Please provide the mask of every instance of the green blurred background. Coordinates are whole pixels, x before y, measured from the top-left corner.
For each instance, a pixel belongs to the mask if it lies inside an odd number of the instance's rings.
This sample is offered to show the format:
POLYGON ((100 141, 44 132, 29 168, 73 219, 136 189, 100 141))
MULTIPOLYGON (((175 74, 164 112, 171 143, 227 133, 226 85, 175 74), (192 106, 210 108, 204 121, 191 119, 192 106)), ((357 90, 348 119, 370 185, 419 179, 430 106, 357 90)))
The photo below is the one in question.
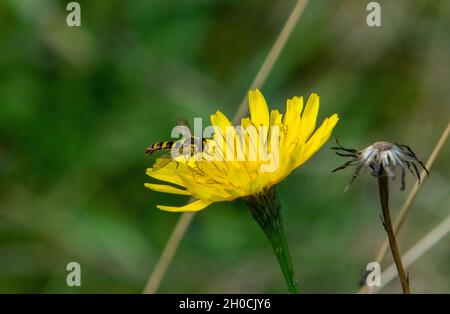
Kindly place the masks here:
MULTIPOLYGON (((296 1, 119 1, 80 1, 82 27, 66 26, 66 1, 44 0, 0 0, 0 292, 129 293, 141 292, 180 214, 158 211, 156 204, 183 204, 188 198, 153 192, 145 188, 145 169, 153 163, 144 153, 145 145, 168 139, 177 116, 208 118, 217 109, 232 117, 296 1), (66 263, 73 261, 81 263, 82 287, 66 287, 66 263)), ((336 136, 347 147, 362 148, 379 139, 409 144, 421 158, 426 160, 450 117, 450 77, 450 1, 381 1, 382 27, 366 26, 366 1, 310 1, 262 91, 271 107, 284 108, 285 98, 317 92, 321 98, 320 120, 336 111, 341 118, 332 138, 321 151, 278 186, 290 248, 301 292, 355 292, 367 263, 373 259, 384 237, 374 179, 364 174, 347 193, 342 192, 351 175, 351 170, 331 175, 330 170, 344 162, 328 149, 336 136)), ((169 293, 234 293, 285 292, 284 283, 271 247, 241 201, 215 204, 197 215, 181 245, 159 291, 169 293)), ((400 250, 404 252, 449 214, 450 151, 447 144, 437 159, 429 180, 420 192, 399 238, 400 250)), ((409 269, 413 292, 450 292, 450 239, 448 235, 409 269)), ((392 208, 396 213, 414 182, 408 175, 406 192, 400 192, 398 180, 392 187, 392 208)), ((395 279, 382 292, 401 292, 399 283, 395 279)), ((392 263, 389 253, 384 265, 392 263)))

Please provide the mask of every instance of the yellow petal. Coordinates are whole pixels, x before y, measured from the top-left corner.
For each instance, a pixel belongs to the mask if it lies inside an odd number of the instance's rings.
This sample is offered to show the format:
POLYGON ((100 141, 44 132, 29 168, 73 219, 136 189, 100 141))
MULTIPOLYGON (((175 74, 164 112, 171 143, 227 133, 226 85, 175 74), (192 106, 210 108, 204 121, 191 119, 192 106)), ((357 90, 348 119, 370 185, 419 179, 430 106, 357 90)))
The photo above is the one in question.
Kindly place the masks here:
POLYGON ((247 118, 242 118, 241 121, 241 126, 245 128, 250 126, 254 126, 253 125, 252 121, 249 118, 245 117, 247 118))
POLYGON ((273 131, 272 127, 278 127, 278 138, 273 138, 280 141, 278 142, 280 143, 282 142, 284 133, 283 134, 281 125, 282 119, 282 114, 280 114, 278 110, 272 110, 270 116, 270 126, 267 145, 268 145, 270 151, 273 132, 273 131))
POLYGON ((157 207, 161 210, 175 212, 183 212, 187 211, 192 212, 198 211, 203 209, 210 205, 212 202, 205 201, 201 200, 198 200, 183 206, 179 207, 167 206, 161 205, 157 205, 157 207))
POLYGON ((226 127, 232 125, 228 118, 222 113, 219 111, 218 111, 214 114, 213 114, 210 116, 211 124, 220 128, 224 136, 226 133, 226 127))
POLYGON ((295 166, 296 168, 307 160, 316 152, 322 147, 329 138, 333 130, 339 119, 338 114, 334 114, 330 117, 325 119, 325 120, 322 124, 314 133, 305 145, 302 151, 298 156, 295 166))
POLYGON ((226 145, 227 127, 232 125, 228 118, 224 114, 218 111, 210 116, 211 123, 214 129, 214 134, 213 139, 217 148, 217 156, 223 160, 225 157, 227 147, 226 145))
POLYGON ((158 180, 164 181, 184 187, 184 185, 182 181, 178 176, 176 173, 176 163, 170 163, 164 167, 159 169, 155 171, 151 168, 146 169, 146 174, 149 176, 158 180))
POLYGON ((274 126, 279 125, 277 126, 281 125, 282 115, 283 114, 280 114, 278 110, 272 110, 270 116, 270 126, 274 126))
POLYGON ((181 189, 168 185, 157 184, 145 183, 144 186, 154 191, 159 192, 175 194, 184 195, 192 195, 189 191, 181 189))
MULTIPOLYGON (((209 183, 204 180, 198 179, 197 180, 193 179, 191 175, 187 173, 185 174, 180 173, 180 177, 183 179, 186 186, 190 191, 194 191, 193 195, 197 198, 200 199, 206 200, 220 198, 226 198, 227 194, 223 190, 222 186, 219 184, 209 183)), ((223 183, 224 187, 227 184, 223 183)))
MULTIPOLYGON (((285 134, 283 141, 280 141, 280 147, 282 154, 290 156, 292 151, 301 141, 301 127, 302 121, 300 117, 301 112, 303 107, 303 97, 294 97, 287 100, 286 107, 286 113, 283 120, 283 126, 285 134)), ((287 160, 286 158, 283 159, 287 160)))
MULTIPOLYGON (((286 107, 286 113, 283 120, 283 125, 287 125, 291 125, 297 122, 299 123, 300 121, 300 114, 302 110, 303 106, 303 97, 294 97, 292 98, 287 100, 286 107)), ((287 127, 289 130, 289 126, 287 127)))
POLYGON ((244 151, 245 149, 246 160, 248 161, 252 159, 251 157, 249 160, 249 154, 251 155, 255 155, 257 158, 258 150, 258 134, 255 135, 253 131, 257 131, 254 127, 253 123, 252 122, 249 118, 242 118, 241 123, 241 127, 245 129, 245 135, 246 133, 245 139, 245 143, 243 143, 244 151))
POLYGON ((262 125, 269 126, 269 111, 265 100, 261 92, 257 89, 249 91, 249 104, 251 119, 254 125, 258 127, 262 125))
POLYGON ((314 94, 311 94, 306 104, 305 109, 302 115, 302 125, 301 129, 302 135, 303 140, 307 140, 315 129, 316 122, 319 108, 319 97, 317 94, 313 93, 314 94))

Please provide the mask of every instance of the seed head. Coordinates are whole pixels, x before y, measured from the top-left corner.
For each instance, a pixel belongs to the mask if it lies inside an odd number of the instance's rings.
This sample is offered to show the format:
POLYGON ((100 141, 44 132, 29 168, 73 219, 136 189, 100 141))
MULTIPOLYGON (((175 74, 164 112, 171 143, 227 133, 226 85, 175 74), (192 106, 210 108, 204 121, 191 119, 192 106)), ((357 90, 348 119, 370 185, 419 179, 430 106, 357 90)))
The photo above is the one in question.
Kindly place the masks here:
POLYGON ((405 172, 406 167, 420 182, 420 175, 417 164, 418 164, 429 174, 424 164, 418 158, 409 146, 396 143, 395 144, 383 141, 376 142, 362 150, 344 148, 336 139, 337 146, 332 148, 339 156, 352 158, 344 164, 332 170, 333 172, 347 168, 349 166, 356 166, 350 182, 346 189, 346 191, 352 182, 369 167, 371 170, 371 174, 376 177, 386 176, 394 180, 397 169, 399 169, 401 176, 401 185, 400 189, 403 191, 405 187, 405 172))

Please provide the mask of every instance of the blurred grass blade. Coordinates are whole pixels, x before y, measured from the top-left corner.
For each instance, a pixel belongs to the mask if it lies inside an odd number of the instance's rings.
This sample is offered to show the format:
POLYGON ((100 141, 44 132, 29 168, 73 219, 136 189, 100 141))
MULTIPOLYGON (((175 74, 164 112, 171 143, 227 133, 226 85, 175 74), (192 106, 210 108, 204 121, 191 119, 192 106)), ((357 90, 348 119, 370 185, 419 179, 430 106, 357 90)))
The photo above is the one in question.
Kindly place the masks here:
MULTIPOLYGON (((419 241, 409 250, 402 256, 402 260, 406 268, 410 266, 422 256, 430 249, 442 239, 450 232, 450 214, 446 219, 437 226, 419 241)), ((391 264, 381 275, 381 283, 380 287, 375 287, 375 289, 371 289, 371 293, 376 293, 384 287, 394 279, 398 274, 395 268, 395 265, 391 264)))

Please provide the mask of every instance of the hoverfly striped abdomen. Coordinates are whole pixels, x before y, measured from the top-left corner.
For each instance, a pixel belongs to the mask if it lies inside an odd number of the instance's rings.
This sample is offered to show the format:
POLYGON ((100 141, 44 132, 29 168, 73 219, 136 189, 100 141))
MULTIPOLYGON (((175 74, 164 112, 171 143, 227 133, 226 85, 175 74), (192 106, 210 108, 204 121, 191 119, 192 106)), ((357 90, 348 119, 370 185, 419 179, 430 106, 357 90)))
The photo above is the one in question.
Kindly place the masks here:
POLYGON ((145 153, 149 155, 149 156, 155 152, 161 150, 171 150, 174 144, 174 142, 172 141, 164 141, 166 142, 161 142, 153 144, 150 146, 146 148, 145 153))

